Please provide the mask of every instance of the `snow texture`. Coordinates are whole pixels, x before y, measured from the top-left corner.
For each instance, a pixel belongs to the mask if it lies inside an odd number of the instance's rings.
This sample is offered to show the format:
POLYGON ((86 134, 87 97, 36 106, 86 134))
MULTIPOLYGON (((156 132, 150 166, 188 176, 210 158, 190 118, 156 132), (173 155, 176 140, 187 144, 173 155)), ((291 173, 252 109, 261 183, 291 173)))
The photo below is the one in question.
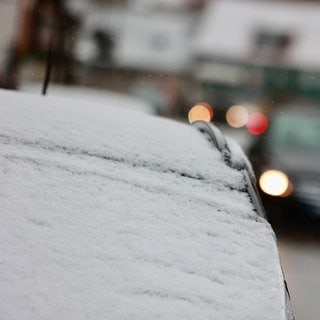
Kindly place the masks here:
MULTIPOLYGON (((156 110, 146 102, 140 99, 133 97, 132 95, 99 89, 95 89, 82 86, 70 86, 72 85, 65 86, 52 83, 47 90, 46 95, 59 97, 63 97, 75 99, 90 102, 94 101, 95 103, 113 105, 120 107, 142 112, 151 114, 155 114, 156 110)), ((27 93, 39 94, 42 89, 42 84, 35 82, 33 83, 27 83, 22 85, 18 90, 27 93)))
POLYGON ((282 274, 274 234, 268 222, 257 216, 247 194, 241 173, 228 167, 222 162, 220 153, 210 145, 196 129, 185 124, 112 106, 52 97, 44 97, 1 90, 0 95, 0 211, 0 318, 7 320, 34 319, 140 319, 244 319, 284 319, 285 299, 282 274))

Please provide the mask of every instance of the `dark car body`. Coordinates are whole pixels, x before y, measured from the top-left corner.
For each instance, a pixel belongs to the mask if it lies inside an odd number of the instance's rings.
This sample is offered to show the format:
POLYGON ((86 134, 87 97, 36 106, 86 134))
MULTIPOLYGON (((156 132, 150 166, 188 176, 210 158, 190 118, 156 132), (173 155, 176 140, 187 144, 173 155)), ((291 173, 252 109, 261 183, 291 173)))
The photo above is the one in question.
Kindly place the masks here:
POLYGON ((287 221, 299 219, 306 220, 320 219, 320 109, 314 106, 288 107, 286 106, 270 116, 269 127, 265 134, 257 138, 249 152, 249 156, 255 172, 259 181, 258 185, 261 192, 262 198, 268 214, 271 220, 277 221, 283 218, 287 221), (264 189, 262 179, 262 175, 269 170, 275 170, 279 173, 284 173, 288 180, 287 186, 286 190, 280 191, 276 196, 270 189, 279 187, 280 182, 274 182, 274 186, 264 189))

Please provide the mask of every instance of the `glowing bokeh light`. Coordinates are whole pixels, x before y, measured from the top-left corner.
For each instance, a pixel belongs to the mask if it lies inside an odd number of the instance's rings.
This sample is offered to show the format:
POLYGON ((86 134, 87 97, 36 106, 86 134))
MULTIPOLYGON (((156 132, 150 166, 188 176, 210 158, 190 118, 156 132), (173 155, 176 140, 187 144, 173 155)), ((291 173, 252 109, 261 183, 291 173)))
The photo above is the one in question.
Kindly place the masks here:
POLYGON ((259 112, 256 112, 249 115, 246 127, 248 131, 249 132, 254 135, 260 135, 264 133, 267 130, 268 126, 268 119, 263 113, 259 112))
POLYGON ((248 121, 248 112, 243 106, 239 105, 233 105, 235 106, 231 106, 227 111, 226 116, 226 120, 229 125, 234 128, 240 128, 246 125, 248 121))
POLYGON ((188 114, 188 119, 190 123, 200 120, 204 121, 209 122, 213 119, 214 113, 212 108, 208 103, 204 102, 200 102, 191 108, 188 114))
POLYGON ((266 171, 260 176, 259 181, 260 188, 267 194, 274 196, 289 196, 292 191, 293 187, 286 174, 280 171, 276 170, 267 170, 269 171, 266 171))

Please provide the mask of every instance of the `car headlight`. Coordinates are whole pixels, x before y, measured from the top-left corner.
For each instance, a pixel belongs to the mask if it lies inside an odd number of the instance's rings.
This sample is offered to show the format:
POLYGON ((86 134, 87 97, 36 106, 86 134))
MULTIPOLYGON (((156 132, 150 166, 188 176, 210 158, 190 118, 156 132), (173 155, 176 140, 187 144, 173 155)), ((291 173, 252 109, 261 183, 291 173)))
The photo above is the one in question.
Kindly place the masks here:
POLYGON ((285 197, 290 195, 292 191, 292 184, 286 174, 280 171, 276 170, 267 170, 269 171, 265 171, 263 174, 262 173, 259 179, 259 185, 262 191, 269 195, 285 197))

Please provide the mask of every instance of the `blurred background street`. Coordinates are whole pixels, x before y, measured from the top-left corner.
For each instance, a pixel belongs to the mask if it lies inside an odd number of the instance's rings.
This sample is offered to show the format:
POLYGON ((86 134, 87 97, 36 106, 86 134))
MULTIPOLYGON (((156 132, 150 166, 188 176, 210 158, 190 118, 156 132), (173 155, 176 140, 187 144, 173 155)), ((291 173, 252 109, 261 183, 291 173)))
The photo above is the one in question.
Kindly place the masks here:
POLYGON ((213 107, 214 123, 227 135, 238 141, 251 161, 257 177, 259 190, 270 221, 276 231, 282 263, 289 287, 297 320, 319 320, 320 306, 317 300, 320 283, 320 126, 320 1, 212 0, 0 0, 0 88, 12 89, 41 94, 68 96, 104 103, 110 101, 119 106, 137 109, 141 111, 186 122, 189 109, 198 102, 207 102, 213 107), (44 85, 47 74, 48 86, 44 85))
POLYGON ((319 319, 319 309, 318 296, 320 285, 319 271, 320 269, 320 253, 319 251, 320 241, 319 237, 313 237, 302 235, 278 234, 278 245, 283 269, 286 276, 291 296, 296 319, 310 319, 314 320, 319 319))

